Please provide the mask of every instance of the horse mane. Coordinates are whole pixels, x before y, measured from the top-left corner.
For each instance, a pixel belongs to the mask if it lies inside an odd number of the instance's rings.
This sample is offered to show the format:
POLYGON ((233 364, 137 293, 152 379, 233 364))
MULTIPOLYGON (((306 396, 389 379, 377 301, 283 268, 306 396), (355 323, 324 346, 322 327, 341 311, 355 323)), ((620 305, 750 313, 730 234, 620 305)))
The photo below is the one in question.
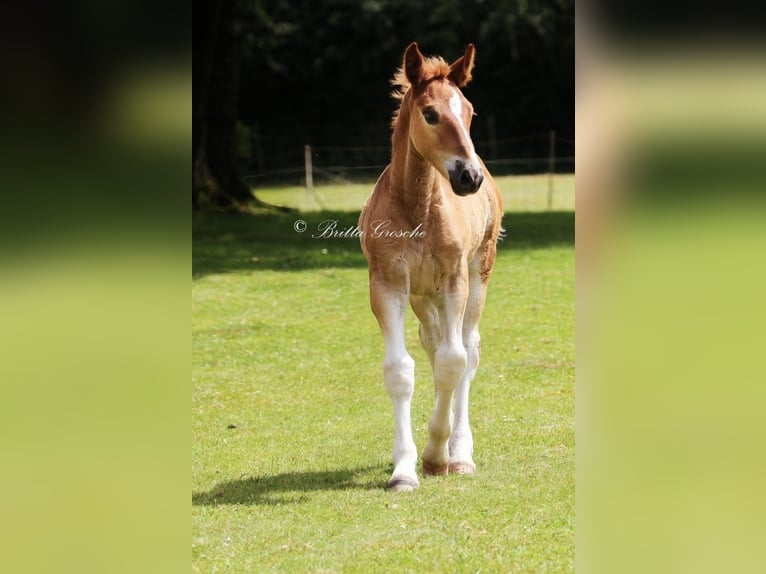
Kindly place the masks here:
MULTIPOLYGON (((401 107, 401 103, 406 93, 411 88, 411 84, 404 70, 404 66, 400 66, 396 71, 390 83, 395 88, 391 95, 396 100, 400 102, 399 106, 394 113, 392 123, 392 127, 396 124, 401 107)), ((450 66, 442 57, 437 56, 433 57, 424 57, 422 64, 423 77, 427 81, 436 78, 446 78, 450 72, 450 66)))

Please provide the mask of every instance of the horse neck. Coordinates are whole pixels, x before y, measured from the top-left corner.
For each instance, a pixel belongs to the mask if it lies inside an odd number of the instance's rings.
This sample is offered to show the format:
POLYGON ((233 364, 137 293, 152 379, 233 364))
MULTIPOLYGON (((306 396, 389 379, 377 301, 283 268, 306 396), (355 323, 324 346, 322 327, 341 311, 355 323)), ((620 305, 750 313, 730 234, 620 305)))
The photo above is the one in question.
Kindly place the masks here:
POLYGON ((423 221, 428 214, 438 192, 437 178, 439 174, 432 164, 417 152, 409 136, 409 113, 404 100, 395 125, 392 140, 392 154, 389 191, 399 204, 418 221, 423 221))

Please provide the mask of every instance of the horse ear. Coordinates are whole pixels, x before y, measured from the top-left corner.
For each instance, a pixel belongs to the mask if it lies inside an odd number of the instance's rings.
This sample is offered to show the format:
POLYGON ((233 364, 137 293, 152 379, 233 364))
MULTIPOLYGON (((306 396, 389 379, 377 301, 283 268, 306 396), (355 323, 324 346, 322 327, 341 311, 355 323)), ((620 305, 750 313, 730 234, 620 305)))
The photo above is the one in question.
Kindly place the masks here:
POLYGON ((474 44, 470 43, 467 47, 465 53, 450 66, 450 71, 448 77, 453 83, 462 88, 472 79, 472 70, 474 66, 475 50, 474 44))
POLYGON ((416 86, 420 84, 423 78, 422 64, 423 62, 423 56, 418 47, 417 42, 412 42, 407 48, 404 54, 404 60, 403 67, 407 78, 412 86, 416 86))

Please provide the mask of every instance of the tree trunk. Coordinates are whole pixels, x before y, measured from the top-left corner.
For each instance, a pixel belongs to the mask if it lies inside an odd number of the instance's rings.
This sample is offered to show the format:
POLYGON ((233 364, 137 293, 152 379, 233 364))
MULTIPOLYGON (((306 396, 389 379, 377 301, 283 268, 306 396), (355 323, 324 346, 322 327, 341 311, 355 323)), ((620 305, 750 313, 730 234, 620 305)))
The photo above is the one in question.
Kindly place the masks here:
POLYGON ((193 148, 193 208, 238 209, 250 205, 263 205, 254 196, 239 174, 235 150, 235 129, 238 112, 238 105, 242 24, 237 0, 211 0, 197 4, 199 13, 195 15, 193 74, 194 84, 193 148))

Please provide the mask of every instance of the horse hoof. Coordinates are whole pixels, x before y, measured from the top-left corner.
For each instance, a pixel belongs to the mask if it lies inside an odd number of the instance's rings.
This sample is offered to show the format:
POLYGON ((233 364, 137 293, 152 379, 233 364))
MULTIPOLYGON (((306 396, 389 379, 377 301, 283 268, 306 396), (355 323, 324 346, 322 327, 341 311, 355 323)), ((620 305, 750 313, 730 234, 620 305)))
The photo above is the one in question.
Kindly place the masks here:
POLYGON ((415 490, 419 487, 419 481, 408 478, 400 477, 392 478, 388 483, 387 488, 392 492, 407 492, 415 490))
POLYGON ((449 464, 449 472, 456 474, 472 474, 475 472, 476 468, 475 464, 468 462, 457 462, 449 464))
POLYGON ((448 474, 448 468, 449 468, 447 464, 438 466, 433 465, 424 460, 422 464, 423 475, 436 476, 442 476, 448 474))

